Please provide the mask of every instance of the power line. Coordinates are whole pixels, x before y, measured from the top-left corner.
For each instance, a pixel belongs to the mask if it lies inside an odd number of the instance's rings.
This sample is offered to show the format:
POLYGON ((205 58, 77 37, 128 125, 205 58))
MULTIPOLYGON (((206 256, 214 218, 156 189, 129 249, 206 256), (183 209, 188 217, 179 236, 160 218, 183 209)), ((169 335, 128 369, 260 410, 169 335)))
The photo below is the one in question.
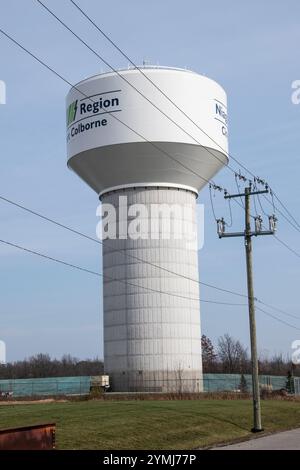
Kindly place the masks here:
POLYGON ((300 258, 300 253, 296 251, 292 248, 285 242, 279 238, 279 237, 274 234, 275 235, 273 235, 276 240, 281 244, 287 248, 290 252, 294 254, 299 258, 300 258))
MULTIPOLYGON (((54 258, 52 258, 37 252, 33 252, 33 250, 29 250, 23 247, 18 246, 11 243, 0 240, 3 243, 5 243, 11 246, 15 246, 15 248, 18 248, 26 251, 30 253, 34 253, 35 254, 56 262, 60 262, 62 264, 67 265, 65 266, 75 267, 75 265, 72 266, 70 263, 63 262, 54 258)), ((44 63, 30 52, 26 50, 28 53, 42 64, 61 78, 63 78, 62 76, 53 70, 46 64, 44 63)), ((268 313, 264 311, 264 313, 286 325, 290 327, 295 328, 294 326, 287 323, 279 319, 273 315, 268 313)), ((1 30, 1 32, 5 34, 8 38, 12 40, 20 47, 24 50, 26 49, 18 43, 5 33, 1 30)), ((76 266, 76 269, 79 269, 83 271, 92 273, 92 271, 82 268, 76 266)), ((119 121, 127 127, 131 129, 133 132, 137 134, 136 132, 127 125, 117 118, 118 122, 119 121)), ((177 163, 181 164, 181 162, 179 162, 175 159, 173 158, 165 152, 164 152, 168 157, 174 159, 177 163)), ((115 280, 118 282, 124 282, 117 279, 113 279, 111 280, 115 280)), ((286 244, 284 243, 284 246, 288 247, 289 250, 291 248, 286 244)), ((169 295, 171 294, 160 291, 158 292, 162 293, 166 293, 165 294, 169 295)), ((203 180, 204 178, 203 177, 197 174, 197 176, 200 176, 203 180)), ((186 168, 190 171, 192 170, 191 169, 187 167, 186 168)), ((143 139, 147 141, 147 139, 146 139, 142 136, 143 139)), ((125 284, 133 284, 131 283, 125 282, 127 283, 125 284)), ((140 286, 134 285, 136 286, 134 287, 142 287, 140 286)), ((293 250, 290 250, 295 253, 297 253, 293 250)), ((147 288, 146 290, 152 290, 148 288, 147 288)), ((71 86, 74 86, 68 82, 71 86)), ((212 155, 215 157, 214 153, 212 155)), ((113 117, 115 118, 114 114, 113 117)), ((259 310, 263 311, 262 309, 259 310)), ((206 182, 208 182, 207 179, 206 182)), ((100 275, 100 273, 97 274, 100 275)))
MULTIPOLYGON (((262 218, 260 217, 255 219, 255 231, 252 230, 251 217, 250 211, 251 207, 251 196, 257 196, 268 192, 268 187, 258 190, 254 188, 251 182, 245 188, 243 193, 245 210, 245 219, 244 230, 227 233, 225 231, 225 223, 223 218, 217 221, 217 229, 219 238, 232 237, 243 237, 245 247, 246 263, 247 281, 248 299, 249 321, 250 338, 251 360, 252 383, 253 417, 253 424, 252 432, 259 432, 263 430, 262 426, 259 383, 259 372, 257 346, 256 320, 253 276, 252 245, 252 237, 272 235, 276 229, 276 220, 275 215, 269 217, 270 230, 262 230, 262 218)), ((225 199, 238 198, 241 196, 239 192, 232 195, 225 194, 225 199)), ((293 326, 282 320, 279 321, 291 327, 293 326)), ((267 314, 263 309, 259 308, 259 310, 267 314)), ((271 314, 269 315, 273 318, 279 319, 271 314)))
MULTIPOLYGON (((52 68, 23 46, 17 41, 13 38, 7 33, 0 28, 0 32, 10 40, 42 65, 72 87, 76 89, 84 96, 88 98, 85 94, 70 82, 52 68)), ((234 293, 228 289, 219 288, 217 289, 223 292, 228 293, 242 297, 247 298, 247 296, 243 294, 238 293, 234 293)), ((145 140, 147 141, 147 139, 136 132, 114 115, 111 115, 116 119, 134 132, 139 135, 145 140)), ((215 288, 215 286, 201 281, 201 284, 207 287, 211 288, 215 288)), ((164 153, 168 155, 172 159, 173 159, 185 167, 186 166, 172 157, 161 149, 160 150, 164 153)), ((154 144, 152 142, 148 141, 152 146, 159 148, 154 144)), ((193 171, 190 168, 186 167, 189 171, 193 171)), ((198 177, 201 176, 196 173, 198 177)), ((204 180, 208 183, 210 181, 204 180)), ((160 269, 165 269, 164 267, 160 269)), ((176 274, 175 272, 171 274, 176 274)))
MULTIPOLYGON (((174 161, 203 180, 208 183, 209 181, 201 175, 185 165, 152 142, 149 141, 143 136, 137 132, 114 115, 108 112, 111 116, 124 125, 147 142, 174 161)), ((58 73, 52 68, 42 61, 10 36, 2 30, 0 30, 2 34, 3 34, 35 59, 42 65, 45 67, 78 91, 83 95, 86 96, 82 91, 72 84, 58 73)), ((99 56, 102 61, 104 59, 100 56, 86 43, 64 23, 48 8, 39 0, 37 0, 42 6, 62 24, 70 31, 90 49, 99 56)), ((283 242, 282 245, 287 247, 290 251, 298 256, 295 251, 289 247, 283 242)), ((204 147, 209 153, 219 160, 220 160, 217 156, 204 147)), ((108 66, 118 74, 120 73, 113 68, 107 63, 108 66)), ((158 110, 162 112, 158 107, 151 102, 158 110)), ((138 93, 142 93, 134 87, 138 93)), ((296 227, 288 221, 295 229, 296 227)), ((132 86, 129 82, 125 79, 131 87, 132 86)), ((276 194, 276 198, 280 201, 277 195, 276 194)), ((149 100, 142 94, 145 99, 149 100)), ((287 221, 288 219, 282 214, 287 221)), ((120 75, 123 80, 124 77, 120 75)), ((174 122, 176 125, 178 123, 174 122)))
MULTIPOLYGON (((235 174, 235 181, 238 193, 239 194, 241 193, 240 186, 237 180, 238 176, 238 174, 235 174)), ((241 207, 245 210, 244 202, 242 196, 240 198, 241 203, 241 207)))
MULTIPOLYGON (((278 242, 292 253, 299 258, 300 258, 300 253, 298 252, 287 244, 287 243, 282 240, 275 234, 273 234, 273 236, 278 242)), ((234 198, 234 202, 244 209, 244 207, 235 199, 234 198)), ((255 220, 255 216, 252 214, 250 214, 251 218, 255 220)), ((266 228, 262 223, 262 228, 266 229, 266 228)))
MULTIPOLYGON (((230 154, 217 142, 209 135, 181 108, 142 70, 121 48, 111 39, 109 35, 104 32, 99 26, 74 0, 69 0, 83 16, 88 20, 109 43, 113 45, 128 62, 137 70, 143 75, 145 79, 149 82, 179 111, 215 144, 233 160, 248 173, 254 178, 257 176, 250 170, 239 160, 231 154, 230 154)), ((291 213, 277 195, 274 191, 273 193, 278 201, 282 206, 300 229, 300 225, 291 213)), ((37 1, 47 9, 40 0, 37 1)), ((235 171, 228 165, 227 166, 231 171, 235 171)), ((47 10, 51 13, 49 9, 47 10)), ((214 158, 216 156, 213 154, 214 158)))
MULTIPOLYGON (((265 199, 271 206, 272 204, 273 208, 276 208, 277 212, 291 225, 294 229, 300 233, 300 227, 295 219, 291 216, 295 221, 295 223, 291 222, 289 218, 277 207, 276 207, 272 201, 270 201, 265 195, 265 199)), ((260 202, 261 209, 265 215, 267 215, 264 210, 260 202)))
MULTIPOLYGON (((207 148, 200 143, 194 136, 187 131, 179 124, 152 101, 128 80, 116 69, 87 43, 51 10, 40 0, 35 0, 51 15, 65 28, 73 35, 104 63, 108 67, 140 95, 171 122, 204 149, 216 159, 223 165, 224 161, 207 148)), ((236 171, 227 164, 227 167, 234 173, 236 171)), ((206 135, 213 141, 208 135, 199 127, 202 132, 206 135)), ((228 152, 224 150, 225 154, 228 152)))
MULTIPOLYGON (((258 191, 253 189, 251 182, 246 186, 242 195, 244 199, 245 213, 244 231, 225 233, 225 225, 223 217, 218 223, 217 228, 219 238, 232 237, 243 237, 245 248, 247 280, 248 302, 250 339, 251 359, 251 367, 253 390, 253 424, 252 432, 258 432, 262 431, 259 380, 256 325, 255 303, 253 279, 252 244, 252 236, 270 235, 274 233, 275 227, 275 221, 273 230, 265 231, 261 231, 261 224, 258 229, 255 223, 255 232, 252 231, 250 210, 251 208, 251 196, 265 193, 269 190, 266 189, 258 191)), ((225 194, 224 198, 230 200, 231 198, 235 199, 241 197, 240 191, 234 195, 225 194)))
MULTIPOLYGON (((145 260, 141 258, 130 253, 127 253, 123 250, 116 248, 106 242, 106 246, 110 246, 116 251, 130 258, 135 259, 143 263, 147 264, 153 267, 193 282, 195 282, 201 285, 230 294, 247 298, 247 295, 241 294, 237 292, 224 289, 214 285, 208 284, 198 280, 183 275, 171 270, 155 264, 145 260)), ((4 201, 25 211, 42 219, 79 236, 87 239, 98 244, 104 245, 103 242, 80 231, 76 230, 49 217, 35 211, 27 207, 9 199, 0 195, 0 200, 4 201)), ((291 317, 296 319, 300 319, 300 317, 296 316, 256 298, 255 300, 262 305, 277 311, 283 314, 291 317)), ((211 302, 203 299, 200 300, 203 302, 211 302)), ((243 306, 247 304, 233 304, 243 306)), ((220 304, 224 304, 227 305, 227 303, 220 302, 220 304)), ((91 272, 88 270, 89 274, 91 272)), ((102 275, 98 273, 100 276, 102 275)))
MULTIPOLYGON (((0 29, 0 32, 15 44, 46 68, 70 86, 74 88, 78 91, 84 96, 92 101, 87 95, 80 90, 68 80, 40 59, 34 54, 23 46, 2 29, 0 29)), ((166 152, 148 140, 140 134, 133 130, 133 129, 118 118, 115 115, 111 114, 112 116, 131 130, 138 135, 165 154, 170 158, 176 161, 187 169, 192 172, 194 171, 184 165, 179 161, 175 159, 166 152)), ((228 289, 218 288, 220 291, 232 294, 234 293, 228 289)), ((201 284, 207 287, 216 288, 212 285, 201 281, 201 284)), ((241 297, 248 298, 243 294, 235 293, 233 294, 241 297)), ((200 177, 209 183, 210 182, 197 173, 196 174, 200 177)), ((165 269, 164 267, 160 269, 165 269)), ((171 274, 176 274, 175 272, 171 274)))
POLYGON ((259 203, 260 208, 263 214, 264 215, 268 217, 268 215, 265 211, 263 207, 261 202, 260 197, 259 195, 255 195, 257 196, 257 199, 259 203))
POLYGON ((154 289, 136 284, 126 280, 111 277, 89 269, 67 262, 63 260, 46 255, 35 250, 30 249, 20 245, 10 242, 6 240, 0 239, 0 243, 10 246, 34 255, 38 256, 42 258, 68 267, 74 269, 96 276, 101 277, 110 281, 119 282, 123 284, 128 285, 139 288, 156 293, 168 295, 173 297, 180 298, 187 300, 198 301, 208 303, 218 304, 222 305, 239 306, 245 305, 238 303, 233 303, 203 299, 189 297, 178 294, 167 292, 162 290, 154 289))
POLYGON ((279 308, 269 304, 258 299, 256 299, 256 303, 257 302, 269 308, 273 309, 278 312, 282 314, 298 320, 300 320, 300 317, 289 313, 284 310, 283 310, 279 308))
MULTIPOLYGON (((99 240, 84 233, 59 222, 46 216, 31 209, 14 201, 3 196, 0 196, 0 200, 1 200, 17 207, 29 213, 47 221, 58 226, 71 232, 75 234, 97 243, 102 244, 99 240)), ((123 250, 118 250, 121 251, 123 250)))
POLYGON ((212 188, 210 184, 209 187, 209 191, 211 206, 212 211, 214 219, 215 219, 216 222, 217 220, 217 219, 214 207, 212 196, 212 188))
POLYGON ((287 208, 285 204, 281 201, 275 192, 273 190, 273 194, 276 199, 277 199, 280 204, 286 211, 293 220, 298 227, 299 228, 300 228, 300 224, 298 222, 287 208))
MULTIPOLYGON (((50 71, 70 86, 75 89, 84 96, 92 101, 88 96, 79 89, 60 74, 55 70, 40 59, 34 54, 27 49, 18 42, 7 33, 0 28, 0 32, 16 45, 50 71)), ((194 171, 187 167, 164 151, 141 135, 125 123, 116 117, 115 115, 111 114, 117 120, 128 128, 133 132, 138 135, 153 146, 166 155, 187 169, 192 172, 194 171)), ((228 289, 218 288, 214 285, 198 281, 202 284, 202 285, 228 293, 242 297, 247 298, 246 295, 235 292, 228 289)), ((300 257, 300 254, 294 250, 276 236, 274 237, 284 246, 298 257, 300 257)), ((203 179, 207 182, 210 182, 204 178, 200 175, 198 173, 194 172, 198 176, 203 179)), ((172 274, 178 275, 178 274, 171 271, 172 274)), ((239 206, 240 205, 237 200, 236 202, 239 206)), ((157 266, 161 269, 166 269, 161 267, 157 266)), ((86 236, 86 238, 92 238, 87 236, 86 236)))
MULTIPOLYGON (((106 242, 105 244, 125 256, 132 258, 173 275, 184 278, 189 281, 195 282, 201 285, 226 293, 232 294, 240 297, 247 298, 247 296, 243 294, 219 287, 194 279, 161 266, 152 263, 130 253, 127 253, 123 250, 116 248, 110 244, 106 242)), ((49 222, 60 227, 69 231, 79 236, 83 237, 101 245, 105 245, 103 242, 80 231, 76 230, 49 217, 37 212, 11 200, 0 195, 0 199, 23 210, 49 222)))
MULTIPOLYGON (((70 1, 81 13, 115 48, 132 64, 134 68, 140 72, 169 102, 178 110, 191 122, 206 136, 222 150, 225 154, 229 153, 207 133, 181 108, 149 77, 144 72, 111 38, 99 27, 75 1, 71 0, 70 1)), ((230 157, 246 170, 247 170, 238 160, 233 157, 229 155, 230 157)), ((227 166, 230 170, 235 173, 235 170, 228 165, 227 166)), ((37 1, 42 4, 40 0, 37 1)), ((218 157, 213 154, 216 158, 218 157)))
MULTIPOLYGON (((85 97, 94 103, 94 101, 83 92, 74 85, 54 69, 47 64, 26 48, 7 33, 4 30, 0 29, 0 33, 2 34, 21 49, 28 54, 44 67, 77 91, 85 97)), ((126 127, 134 133, 140 137, 169 158, 176 162, 183 167, 189 171, 193 173, 205 181, 205 182, 209 183, 211 182, 169 154, 154 143, 145 138, 145 137, 136 131, 113 114, 108 111, 107 113, 126 127)), ((291 252, 295 254, 299 258, 300 254, 290 247, 284 242, 277 237, 275 238, 291 252)), ((234 201, 239 205, 238 201, 234 201)))
MULTIPOLYGON (((278 242, 292 253, 299 258, 300 258, 300 253, 298 252, 287 244, 287 243, 282 240, 275 234, 273 234, 273 236, 278 242)), ((244 210, 244 208, 240 202, 235 199, 233 201, 238 205, 244 210)), ((255 216, 252 214, 250 214, 250 218, 255 219, 255 216)), ((267 229, 262 223, 262 228, 267 229)))
MULTIPOLYGON (((193 300, 208 303, 221 305, 234 306, 246 306, 247 304, 225 302, 208 300, 206 299, 192 298, 180 295, 159 290, 153 289, 135 284, 128 281, 123 280, 104 275, 100 273, 62 260, 57 258, 52 257, 28 248, 16 244, 2 239, 0 239, 0 243, 10 246, 34 255, 38 256, 42 258, 68 267, 74 269, 99 277, 102 277, 111 281, 119 282, 123 284, 129 285, 143 289, 153 291, 157 293, 164 294, 174 297, 177 297, 189 300, 193 300)), ((298 327, 282 320, 268 312, 257 306, 257 309, 272 318, 282 323, 291 328, 298 330, 300 330, 298 327)))
POLYGON ((300 328, 285 321, 281 319, 266 311, 260 307, 256 306, 257 309, 262 312, 266 315, 285 325, 296 330, 300 331, 300 328))
MULTIPOLYGON (((220 162, 223 164, 223 161, 216 155, 204 146, 193 136, 180 125, 147 97, 137 88, 131 83, 116 69, 98 53, 76 33, 63 21, 49 8, 40 0, 36 0, 41 6, 86 47, 94 54, 107 66, 140 95, 156 109, 199 145, 220 162)), ((106 39, 114 45, 117 49, 148 81, 182 113, 202 132, 208 137, 226 154, 229 153, 210 136, 192 119, 171 99, 169 98, 167 94, 150 79, 134 62, 130 60, 128 56, 122 52, 120 48, 97 26, 73 0, 70 0, 73 5, 101 32, 106 39)), ((249 170, 237 159, 229 154, 228 155, 255 178, 255 175, 249 170)), ((226 166, 236 175, 235 171, 228 163, 226 166)), ((282 214, 285 219, 295 228, 297 228, 282 214)), ((191 171, 190 167, 184 167, 190 171, 191 171)), ((197 172, 196 175, 201 177, 197 172)), ((267 200, 266 196, 264 196, 267 200)))
MULTIPOLYGON (((211 182, 201 175, 185 165, 179 160, 174 157, 154 143, 150 141, 145 137, 123 121, 110 111, 106 111, 107 115, 108 114, 119 122, 139 137, 143 139, 153 147, 155 148, 172 160, 176 162, 181 166, 195 175, 200 178, 207 183, 211 182)), ((83 92, 75 85, 65 78, 54 69, 48 65, 34 54, 27 49, 23 46, 11 36, 7 33, 4 30, 0 29, 0 33, 7 37, 11 41, 25 52, 29 54, 33 58, 50 71, 70 86, 75 89, 83 96, 88 99, 92 102, 95 103, 95 102, 92 98, 88 96, 83 92)))
POLYGON ((48 260, 76 269, 96 276, 101 276, 101 274, 97 272, 90 270, 86 268, 80 267, 71 263, 60 260, 38 252, 13 243, 5 240, 0 239, 0 243, 13 247, 26 252, 32 254, 36 255, 48 260))

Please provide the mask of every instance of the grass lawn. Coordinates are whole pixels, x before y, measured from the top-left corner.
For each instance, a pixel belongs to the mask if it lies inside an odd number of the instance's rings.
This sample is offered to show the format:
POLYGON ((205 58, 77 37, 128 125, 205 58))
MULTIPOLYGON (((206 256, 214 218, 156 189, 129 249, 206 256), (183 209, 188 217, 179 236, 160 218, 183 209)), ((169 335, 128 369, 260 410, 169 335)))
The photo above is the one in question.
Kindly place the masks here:
MULTIPOLYGON (((252 436, 249 431, 252 426, 252 405, 250 400, 209 400, 189 401, 94 401, 35 404, 0 406, 0 428, 22 426, 50 422, 56 422, 57 428, 56 440, 58 449, 143 449, 147 450, 156 449, 191 449, 210 445, 238 438, 252 436)), ((295 427, 300 427, 300 402, 294 402, 269 400, 262 402, 263 425, 266 432, 295 427)))

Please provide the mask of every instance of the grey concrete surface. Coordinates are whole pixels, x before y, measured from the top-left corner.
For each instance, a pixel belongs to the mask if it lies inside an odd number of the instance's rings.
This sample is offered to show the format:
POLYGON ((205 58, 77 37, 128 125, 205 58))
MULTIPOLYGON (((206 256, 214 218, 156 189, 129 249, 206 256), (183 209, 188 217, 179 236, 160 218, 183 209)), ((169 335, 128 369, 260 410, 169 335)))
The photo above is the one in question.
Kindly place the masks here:
POLYGON ((278 433, 262 437, 257 438, 242 442, 225 446, 212 448, 215 450, 300 450, 300 428, 292 430, 278 433))

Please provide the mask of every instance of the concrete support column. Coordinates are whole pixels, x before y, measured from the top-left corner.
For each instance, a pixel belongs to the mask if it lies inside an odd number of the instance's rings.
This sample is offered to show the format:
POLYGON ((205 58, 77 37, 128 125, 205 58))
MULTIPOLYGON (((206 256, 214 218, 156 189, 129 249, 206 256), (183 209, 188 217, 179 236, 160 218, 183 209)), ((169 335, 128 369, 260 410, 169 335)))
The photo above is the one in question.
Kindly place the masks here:
POLYGON ((134 204, 140 204, 144 207, 138 217, 145 217, 146 212, 151 216, 154 204, 158 209, 162 203, 171 210, 170 239, 162 239, 162 231, 163 217, 154 222, 159 229, 155 236, 153 229, 153 219, 143 225, 144 235, 137 239, 108 239, 104 241, 103 252, 104 290, 104 351, 105 371, 109 374, 114 391, 133 391, 194 392, 201 391, 203 387, 202 376, 199 284, 188 279, 199 280, 197 246, 190 246, 186 238, 177 233, 180 227, 187 226, 196 231, 196 196, 193 192, 179 188, 153 187, 144 187, 117 189, 101 196, 102 203, 114 205, 117 215, 116 228, 118 233, 120 229, 120 223, 124 223, 125 210, 134 204), (166 269, 165 271, 131 257, 125 256, 126 253, 166 269), (170 273, 166 270, 178 273, 183 277, 170 273))

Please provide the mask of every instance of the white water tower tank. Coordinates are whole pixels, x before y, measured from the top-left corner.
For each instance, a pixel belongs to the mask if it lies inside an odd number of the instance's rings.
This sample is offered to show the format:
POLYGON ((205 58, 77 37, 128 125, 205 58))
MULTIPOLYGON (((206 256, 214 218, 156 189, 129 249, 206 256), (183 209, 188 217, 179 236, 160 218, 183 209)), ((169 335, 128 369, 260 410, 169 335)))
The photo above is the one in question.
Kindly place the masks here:
MULTIPOLYGON (((223 88, 211 79, 187 70, 163 67, 145 67, 142 72, 200 127, 197 127, 136 69, 123 70, 117 73, 104 73, 84 80, 71 89, 67 97, 67 132, 68 166, 95 191, 103 203, 113 205, 118 216, 124 213, 124 205, 141 204, 151 213, 152 205, 165 204, 193 208, 189 216, 178 215, 178 222, 194 225, 197 193, 227 162, 227 100, 223 88), (155 106, 163 111, 171 120, 161 113, 155 106), (135 90, 140 91, 149 101, 135 90), (186 131, 181 130, 172 120, 186 131)), ((198 257, 197 248, 188 248, 185 240, 178 239, 173 235, 170 239, 148 237, 139 239, 125 238, 103 240, 104 310, 104 356, 105 372, 110 376, 112 389, 116 391, 202 391, 202 373, 198 257)), ((117 233, 120 227, 117 217, 117 233)))

